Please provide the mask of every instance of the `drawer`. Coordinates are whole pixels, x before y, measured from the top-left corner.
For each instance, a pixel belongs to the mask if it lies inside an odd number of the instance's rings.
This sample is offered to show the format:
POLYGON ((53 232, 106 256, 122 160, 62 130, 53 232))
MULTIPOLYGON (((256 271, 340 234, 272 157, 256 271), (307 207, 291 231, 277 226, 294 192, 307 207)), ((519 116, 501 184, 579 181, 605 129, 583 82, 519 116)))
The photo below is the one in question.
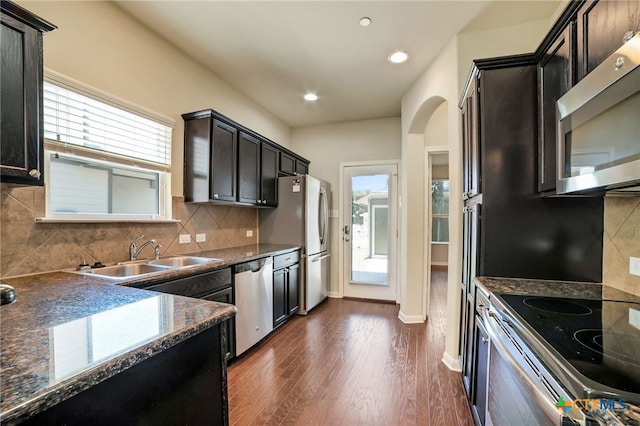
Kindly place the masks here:
POLYGON ((145 289, 160 292, 192 297, 197 297, 209 294, 221 288, 232 286, 232 280, 231 267, 202 274, 192 276, 146 287, 145 289))
POLYGON ((273 269, 275 270, 280 269, 293 264, 299 263, 300 257, 300 251, 291 252, 275 256, 274 257, 274 264, 273 269))

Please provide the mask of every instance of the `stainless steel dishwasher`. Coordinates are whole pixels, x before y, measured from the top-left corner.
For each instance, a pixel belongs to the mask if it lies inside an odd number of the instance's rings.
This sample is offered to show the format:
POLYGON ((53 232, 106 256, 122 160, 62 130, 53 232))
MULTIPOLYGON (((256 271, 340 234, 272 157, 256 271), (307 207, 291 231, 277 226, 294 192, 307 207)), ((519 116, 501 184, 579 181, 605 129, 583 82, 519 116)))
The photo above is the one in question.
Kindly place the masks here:
POLYGON ((273 261, 272 256, 235 265, 235 303, 238 310, 236 318, 236 354, 239 355, 254 345, 273 330, 273 261))

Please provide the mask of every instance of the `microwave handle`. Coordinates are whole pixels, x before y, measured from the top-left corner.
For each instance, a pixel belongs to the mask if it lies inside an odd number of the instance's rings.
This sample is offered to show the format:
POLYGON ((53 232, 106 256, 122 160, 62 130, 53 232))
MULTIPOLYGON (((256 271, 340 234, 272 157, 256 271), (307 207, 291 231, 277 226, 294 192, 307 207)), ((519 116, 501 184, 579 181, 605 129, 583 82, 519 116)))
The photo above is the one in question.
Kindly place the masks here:
MULTIPOLYGON (((519 377, 523 378, 528 384, 533 397, 539 405, 547 417, 553 420, 555 424, 570 425, 574 422, 566 416, 562 415, 558 409, 541 382, 534 382, 525 371, 506 346, 510 341, 509 337, 499 330, 497 315, 490 309, 483 309, 483 316, 486 327, 486 331, 489 336, 491 344, 510 367, 517 372, 519 377)), ((526 362, 523 358, 521 362, 526 362)))

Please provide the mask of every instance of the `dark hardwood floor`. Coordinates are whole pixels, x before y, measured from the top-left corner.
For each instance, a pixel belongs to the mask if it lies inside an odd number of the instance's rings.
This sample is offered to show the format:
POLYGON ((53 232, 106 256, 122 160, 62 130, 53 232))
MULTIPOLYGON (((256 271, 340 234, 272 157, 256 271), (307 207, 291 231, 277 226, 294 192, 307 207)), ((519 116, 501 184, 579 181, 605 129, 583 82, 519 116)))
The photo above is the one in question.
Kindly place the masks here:
POLYGON ((319 306, 307 317, 296 316, 260 344, 231 365, 228 372, 230 425, 266 424, 286 425, 473 425, 459 373, 451 372, 442 362, 446 327, 445 314, 447 271, 433 270, 432 275, 431 314, 426 324, 403 324, 398 318, 398 306, 389 304, 338 299, 330 299, 319 306))

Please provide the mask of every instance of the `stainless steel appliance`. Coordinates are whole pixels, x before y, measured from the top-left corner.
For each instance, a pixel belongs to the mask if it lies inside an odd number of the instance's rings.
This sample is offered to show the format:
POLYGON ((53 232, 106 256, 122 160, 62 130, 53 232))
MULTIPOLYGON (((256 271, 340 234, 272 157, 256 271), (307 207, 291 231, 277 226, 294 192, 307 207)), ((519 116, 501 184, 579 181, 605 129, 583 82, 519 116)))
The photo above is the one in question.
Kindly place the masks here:
POLYGON ((329 221, 330 185, 326 182, 308 175, 303 176, 283 177, 278 178, 278 207, 274 209, 263 209, 259 211, 260 234, 259 238, 261 243, 287 244, 294 244, 302 247, 302 278, 300 296, 300 307, 297 313, 305 315, 327 297, 328 293, 329 267, 329 221))
POLYGON ((235 320, 236 330, 236 355, 240 355, 263 338, 273 330, 273 257, 269 257, 240 264, 234 266, 235 272, 235 304, 238 310, 235 320))
POLYGON ((491 340, 487 410, 488 424, 582 425, 591 424, 638 424, 640 420, 640 355, 640 332, 632 317, 640 312, 640 304, 626 301, 580 299, 519 295, 500 295, 491 299, 491 307, 483 312, 485 324, 491 340))
MULTIPOLYGON (((577 193, 599 188, 610 189, 626 188, 640 185, 640 34, 639 32, 557 101, 558 131, 558 168, 557 193, 577 193)), ((640 188, 636 187, 631 191, 638 192, 640 188)))

